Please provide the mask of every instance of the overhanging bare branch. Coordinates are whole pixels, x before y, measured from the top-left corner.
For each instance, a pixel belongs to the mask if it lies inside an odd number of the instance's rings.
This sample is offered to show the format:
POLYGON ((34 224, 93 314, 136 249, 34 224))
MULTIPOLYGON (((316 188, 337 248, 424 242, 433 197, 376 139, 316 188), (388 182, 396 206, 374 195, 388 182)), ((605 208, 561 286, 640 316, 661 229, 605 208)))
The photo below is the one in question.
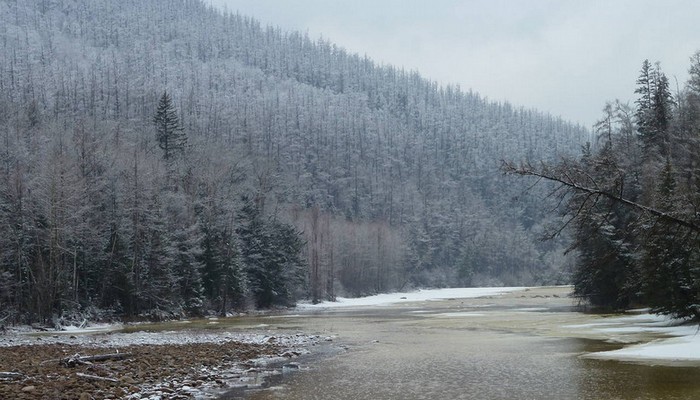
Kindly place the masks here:
POLYGON ((601 196, 616 202, 652 215, 658 218, 689 229, 700 234, 700 225, 653 208, 625 198, 618 194, 607 191, 600 188, 594 180, 593 185, 596 187, 591 187, 577 182, 568 171, 560 175, 554 173, 544 166, 539 170, 528 164, 522 164, 518 166, 512 163, 503 161, 502 166, 502 170, 507 174, 514 174, 524 176, 531 176, 547 180, 558 183, 579 192, 601 196))

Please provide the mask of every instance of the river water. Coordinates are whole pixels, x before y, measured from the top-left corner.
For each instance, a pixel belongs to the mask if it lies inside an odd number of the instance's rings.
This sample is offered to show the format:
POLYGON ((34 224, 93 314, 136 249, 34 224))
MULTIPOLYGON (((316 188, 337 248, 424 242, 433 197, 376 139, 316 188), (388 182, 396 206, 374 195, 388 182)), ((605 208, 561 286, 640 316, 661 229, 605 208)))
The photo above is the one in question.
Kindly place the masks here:
POLYGON ((304 362, 304 370, 287 375, 277 386, 247 394, 249 399, 302 399, 306 400, 361 399, 613 399, 700 399, 700 365, 658 366, 581 358, 589 352, 616 349, 622 345, 608 342, 638 342, 654 339, 647 333, 631 333, 614 336, 579 327, 607 317, 577 312, 567 294, 568 288, 544 288, 479 299, 456 299, 421 303, 321 311, 292 315, 268 317, 264 323, 272 329, 332 335, 335 351, 304 362))

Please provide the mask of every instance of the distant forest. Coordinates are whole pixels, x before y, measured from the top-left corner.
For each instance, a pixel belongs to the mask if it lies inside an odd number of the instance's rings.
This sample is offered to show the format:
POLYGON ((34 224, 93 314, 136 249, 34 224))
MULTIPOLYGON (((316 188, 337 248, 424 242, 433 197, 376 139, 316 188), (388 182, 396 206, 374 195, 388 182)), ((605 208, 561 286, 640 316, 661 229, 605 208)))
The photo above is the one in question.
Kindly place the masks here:
POLYGON ((323 40, 262 25, 252 18, 216 10, 197 0, 0 0, 0 321, 21 322, 133 317, 165 318, 291 304, 301 297, 317 301, 410 288, 476 285, 525 285, 569 282, 575 256, 566 253, 565 238, 543 243, 549 225, 561 225, 563 217, 547 213, 558 200, 548 195, 553 185, 531 189, 537 196, 523 196, 532 183, 501 174, 500 160, 542 160, 553 164, 563 156, 575 156, 590 138, 587 129, 537 111, 494 102, 455 86, 441 86, 413 72, 377 63, 323 40))
POLYGON ((553 165, 508 165, 505 170, 557 182, 559 195, 564 201, 562 210, 573 228, 574 247, 579 254, 573 272, 574 294, 594 306, 617 310, 635 306, 649 306, 652 311, 700 321, 700 50, 690 58, 689 79, 683 89, 677 88, 675 95, 660 65, 644 60, 637 81, 635 105, 612 102, 603 107, 603 117, 595 126, 596 143, 592 146, 586 146, 578 159, 569 159, 553 165))

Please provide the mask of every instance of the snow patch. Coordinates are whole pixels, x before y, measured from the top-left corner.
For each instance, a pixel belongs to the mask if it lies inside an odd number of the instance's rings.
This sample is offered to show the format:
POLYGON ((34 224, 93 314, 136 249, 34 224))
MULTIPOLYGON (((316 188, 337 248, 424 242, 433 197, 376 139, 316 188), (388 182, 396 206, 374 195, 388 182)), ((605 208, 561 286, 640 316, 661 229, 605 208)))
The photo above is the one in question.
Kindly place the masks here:
POLYGON ((485 288, 461 288, 439 289, 421 290, 414 292, 381 294, 372 296, 356 298, 344 298, 340 297, 334 302, 325 302, 317 304, 301 303, 297 305, 297 309, 320 309, 333 308, 356 307, 382 306, 391 304, 452 299, 474 298, 499 295, 515 291, 525 290, 525 287, 487 287, 485 288))
POLYGON ((693 327, 695 333, 667 339, 660 339, 644 344, 630 346, 622 349, 605 352, 592 353, 586 356, 587 358, 608 359, 639 361, 700 361, 700 335, 697 335, 697 328, 693 327))
POLYGON ((678 325, 685 321, 676 320, 666 316, 645 313, 638 315, 607 319, 603 322, 580 325, 571 325, 566 327, 572 328, 591 329, 605 333, 628 333, 647 332, 670 337, 654 340, 647 343, 628 346, 617 350, 591 353, 583 356, 587 358, 627 361, 652 362, 700 361, 700 327, 693 325, 678 325))
POLYGON ((93 324, 86 327, 78 327, 74 325, 63 326, 60 331, 56 331, 55 333, 60 334, 61 332, 65 333, 78 334, 97 333, 116 331, 123 328, 124 326, 120 324, 93 324))

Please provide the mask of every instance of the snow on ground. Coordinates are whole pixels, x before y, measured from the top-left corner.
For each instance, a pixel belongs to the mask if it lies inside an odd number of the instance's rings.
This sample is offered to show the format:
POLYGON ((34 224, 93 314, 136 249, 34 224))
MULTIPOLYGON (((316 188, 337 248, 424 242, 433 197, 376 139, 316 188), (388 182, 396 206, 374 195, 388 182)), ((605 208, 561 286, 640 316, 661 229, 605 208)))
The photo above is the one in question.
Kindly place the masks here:
POLYGON ((62 331, 57 331, 57 333, 84 334, 115 331, 119 330, 123 328, 123 324, 92 324, 88 326, 79 327, 72 325, 62 327, 62 331))
POLYGON ((661 339, 645 344, 630 346, 619 350, 589 354, 587 357, 592 358, 610 359, 640 361, 700 361, 700 336, 694 334, 666 339, 661 339))
POLYGON ((698 325, 680 325, 683 321, 675 320, 669 317, 645 313, 637 315, 614 318, 606 318, 604 322, 567 326, 568 328, 591 329, 599 332, 612 334, 638 332, 647 332, 666 337, 646 343, 627 346, 618 350, 592 353, 585 355, 586 358, 607 359, 625 361, 654 362, 667 363, 675 361, 700 361, 700 331, 698 325))
POLYGON ((440 289, 420 290, 413 292, 381 294, 372 296, 357 298, 345 298, 339 297, 336 302, 325 302, 317 304, 301 303, 297 305, 297 308, 304 309, 318 309, 352 307, 357 307, 380 306, 401 303, 463 298, 472 298, 497 295, 527 289, 523 287, 489 287, 487 288, 460 288, 440 289))

